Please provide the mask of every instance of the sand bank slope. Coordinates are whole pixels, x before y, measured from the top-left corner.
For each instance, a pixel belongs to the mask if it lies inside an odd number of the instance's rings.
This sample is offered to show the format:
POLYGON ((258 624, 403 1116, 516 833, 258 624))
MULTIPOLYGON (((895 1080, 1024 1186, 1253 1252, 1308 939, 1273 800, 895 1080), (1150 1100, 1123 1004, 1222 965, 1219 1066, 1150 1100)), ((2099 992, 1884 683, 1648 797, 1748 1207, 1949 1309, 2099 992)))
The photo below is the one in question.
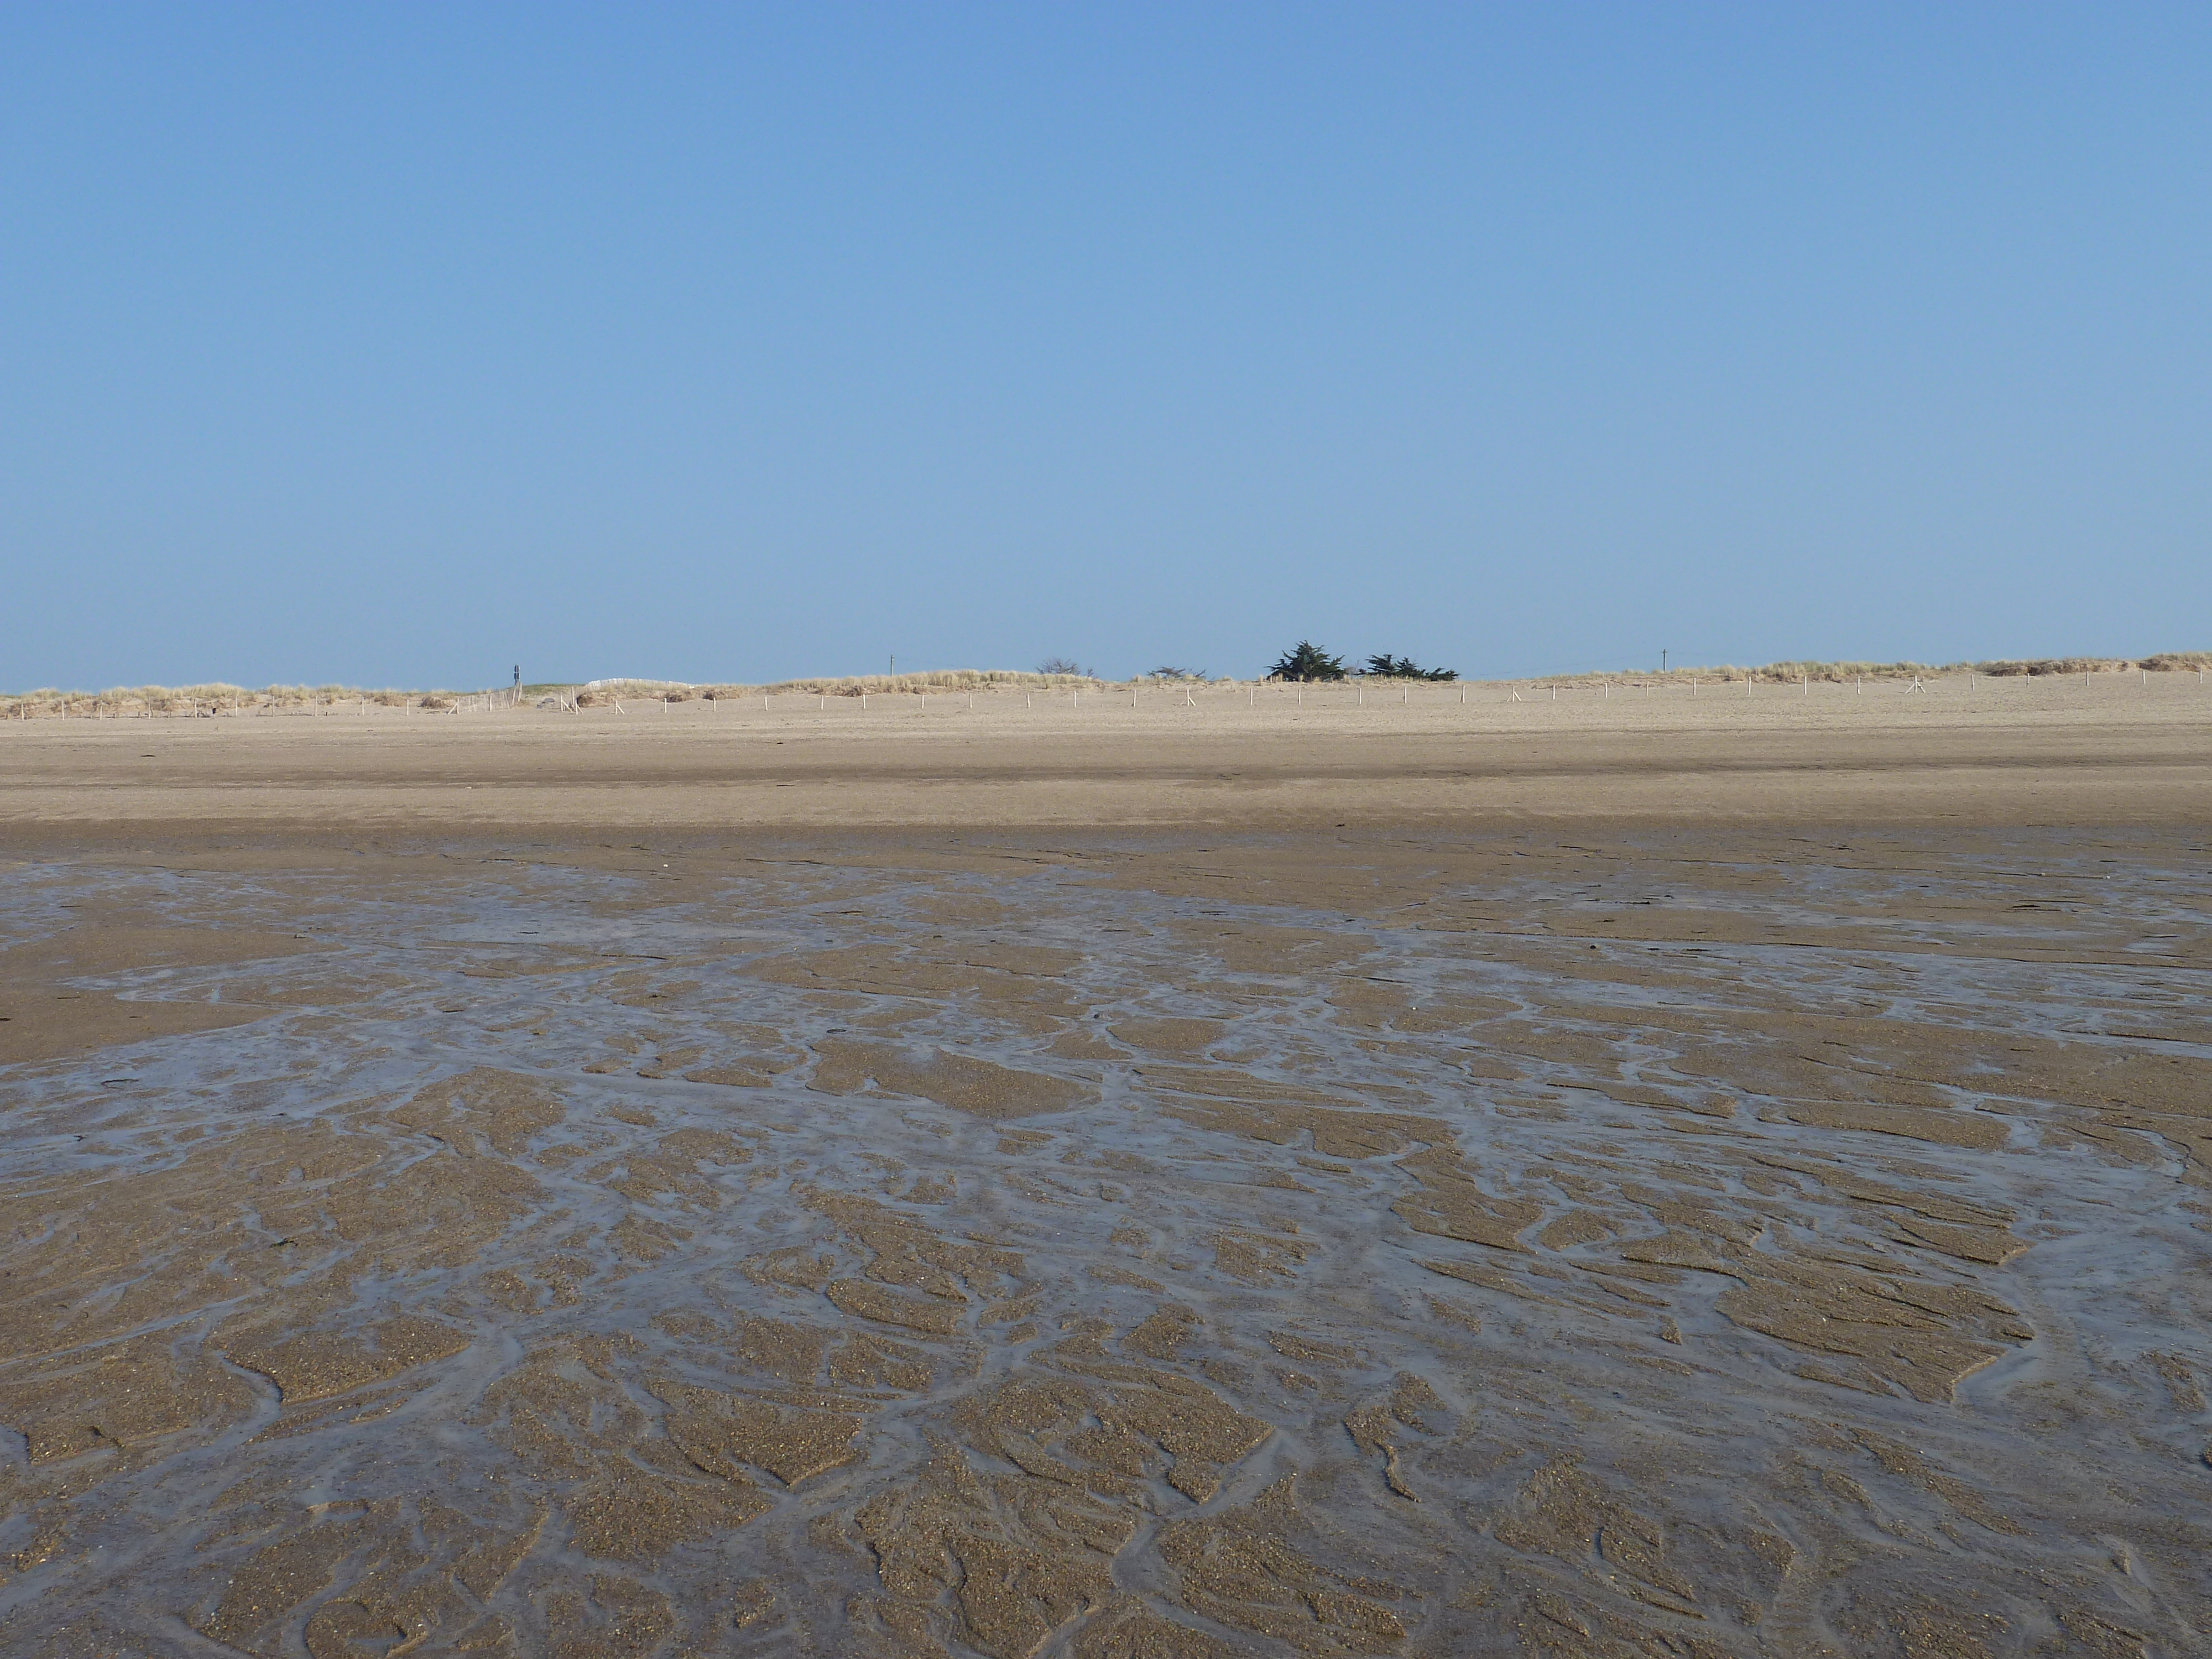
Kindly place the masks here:
POLYGON ((486 714, 52 722, 0 726, 0 826, 239 826, 489 830, 529 826, 1239 825, 1498 822, 1520 817, 2180 823, 2212 819, 2212 697, 2190 677, 2153 677, 2152 682, 1943 684, 1925 695, 1816 686, 1810 692, 1572 694, 1554 701, 1457 702, 1449 688, 1354 702, 1355 693, 1198 694, 1188 705, 1162 694, 1135 709, 1109 700, 895 699, 761 707, 695 703, 653 713, 507 711, 486 714))

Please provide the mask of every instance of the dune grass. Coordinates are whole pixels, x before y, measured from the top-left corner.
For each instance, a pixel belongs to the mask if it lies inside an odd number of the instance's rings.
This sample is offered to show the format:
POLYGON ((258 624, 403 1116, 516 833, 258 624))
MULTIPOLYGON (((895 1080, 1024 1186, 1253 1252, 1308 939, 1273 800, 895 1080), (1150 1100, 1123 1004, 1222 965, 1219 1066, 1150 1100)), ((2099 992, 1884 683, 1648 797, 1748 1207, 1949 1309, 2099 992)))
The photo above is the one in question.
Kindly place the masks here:
MULTIPOLYGON (((47 688, 0 695, 0 720, 55 718, 358 714, 374 710, 434 714, 511 706, 514 693, 507 686, 477 691, 275 684, 257 689, 214 683, 181 687, 144 685, 92 691, 47 688)), ((822 677, 759 684, 686 684, 641 680, 539 684, 521 688, 521 704, 588 708, 647 701, 726 701, 794 696, 851 698, 871 695, 931 695, 985 692, 1124 690, 1163 684, 1152 675, 1118 683, 1076 675, 964 669, 884 675, 822 677)), ((1469 678, 1470 683, 1530 684, 1686 684, 1690 682, 1833 683, 1974 673, 1986 678, 2040 678, 2116 672, 2196 673, 2212 669, 2212 651, 2170 651, 2135 658, 2075 657, 1929 663, 1788 660, 1750 667, 1723 664, 1648 670, 1594 671, 1502 681, 1469 678)), ((1224 689, 1254 683, 1225 678, 1210 683, 1224 689)))
POLYGON ((864 695, 1101 688, 1107 683, 1090 677, 999 670, 945 670, 903 674, 812 678, 758 685, 712 688, 715 694, 732 696, 795 695, 856 697, 864 695))
POLYGON ((363 688, 337 685, 273 685, 255 689, 220 682, 179 687, 146 685, 90 691, 46 688, 0 696, 0 720, 21 720, 68 716, 101 717, 177 716, 358 712, 369 708, 448 713, 487 695, 501 699, 507 694, 363 688))
POLYGON ((1620 671, 1593 671, 1532 678, 1538 684, 1595 684, 1602 681, 1668 684, 1744 682, 1796 684, 1807 681, 1829 684, 1973 674, 1990 678, 2063 677, 2117 672, 2195 672, 2212 667, 2212 652, 2164 652, 2137 659, 2078 657, 1966 661, 1947 663, 1787 660, 1753 666, 1723 664, 1620 671))

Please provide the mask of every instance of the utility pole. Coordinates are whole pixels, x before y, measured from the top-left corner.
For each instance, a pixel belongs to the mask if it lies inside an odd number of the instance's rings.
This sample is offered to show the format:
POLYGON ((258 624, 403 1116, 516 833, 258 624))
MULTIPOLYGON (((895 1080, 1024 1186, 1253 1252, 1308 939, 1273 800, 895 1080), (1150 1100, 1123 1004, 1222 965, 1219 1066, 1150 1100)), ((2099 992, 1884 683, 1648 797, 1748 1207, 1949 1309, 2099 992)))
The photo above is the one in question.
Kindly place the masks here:
POLYGON ((1666 672, 1668 652, 1666 648, 1662 647, 1662 673, 1666 672))

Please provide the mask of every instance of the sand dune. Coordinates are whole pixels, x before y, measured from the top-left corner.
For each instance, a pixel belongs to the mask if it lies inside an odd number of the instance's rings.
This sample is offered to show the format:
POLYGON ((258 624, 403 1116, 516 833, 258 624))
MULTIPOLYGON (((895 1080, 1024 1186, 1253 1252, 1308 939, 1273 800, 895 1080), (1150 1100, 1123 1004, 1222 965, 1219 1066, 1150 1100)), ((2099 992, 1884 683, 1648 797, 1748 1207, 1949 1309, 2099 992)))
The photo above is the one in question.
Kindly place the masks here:
POLYGON ((1492 822, 1519 816, 1755 819, 1839 815, 2002 823, 2199 822, 2208 817, 2212 692, 2188 676, 2117 677, 2091 683, 1934 681, 1929 691, 1687 688, 1462 702, 1456 687, 1364 692, 1347 687, 1126 694, 836 699, 556 711, 0 725, 0 824, 341 826, 475 831, 526 825, 785 826, 1196 823, 1289 829, 1304 823, 1492 822))

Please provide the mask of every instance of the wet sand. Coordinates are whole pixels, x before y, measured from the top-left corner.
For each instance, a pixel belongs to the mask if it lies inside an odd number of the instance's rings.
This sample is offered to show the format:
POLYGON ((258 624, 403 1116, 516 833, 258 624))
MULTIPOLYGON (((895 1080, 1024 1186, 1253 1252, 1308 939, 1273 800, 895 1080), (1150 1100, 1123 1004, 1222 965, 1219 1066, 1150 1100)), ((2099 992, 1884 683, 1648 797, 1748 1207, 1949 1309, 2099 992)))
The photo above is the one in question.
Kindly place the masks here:
POLYGON ((0 1648, 30 1654, 1028 1655, 2193 1653, 2208 1625, 2212 1267, 2212 697, 2154 684, 1530 702, 954 708, 24 723, 0 742, 0 1648))

